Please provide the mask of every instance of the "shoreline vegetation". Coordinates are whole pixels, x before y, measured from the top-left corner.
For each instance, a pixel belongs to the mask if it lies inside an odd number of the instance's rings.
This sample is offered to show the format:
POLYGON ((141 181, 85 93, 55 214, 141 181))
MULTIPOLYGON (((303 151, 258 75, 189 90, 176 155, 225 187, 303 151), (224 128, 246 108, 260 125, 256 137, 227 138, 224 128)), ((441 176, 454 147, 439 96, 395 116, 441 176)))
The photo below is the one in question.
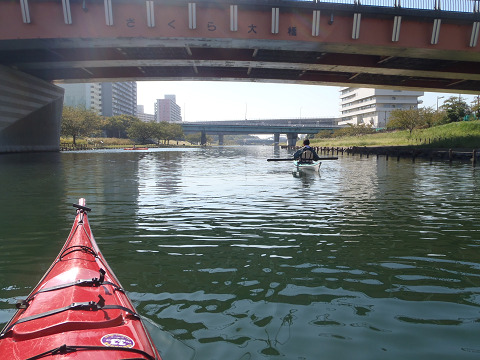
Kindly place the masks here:
POLYGON ((424 129, 417 129, 411 132, 407 130, 399 130, 350 136, 332 137, 317 137, 310 139, 312 147, 317 147, 321 153, 341 153, 367 155, 384 155, 388 157, 409 157, 413 160, 417 157, 428 158, 432 161, 434 159, 463 160, 471 160, 474 166, 479 161, 480 151, 480 120, 456 122, 424 129))
MULTIPOLYGON (((475 164, 479 161, 480 151, 480 120, 455 122, 424 129, 387 131, 365 134, 338 136, 328 132, 323 132, 310 139, 312 146, 317 148, 321 153, 330 154, 360 154, 360 156, 383 155, 390 157, 408 157, 414 159, 418 157, 433 159, 464 160, 470 160, 475 164)), ((121 149, 125 147, 142 146, 151 148, 164 147, 196 147, 200 146, 184 141, 173 140, 166 144, 137 144, 133 140, 118 138, 80 138, 74 146, 71 138, 61 137, 60 151, 107 149, 121 149)), ((298 141, 296 148, 300 147, 302 141, 298 141)), ((285 143, 279 145, 286 147, 285 143)))

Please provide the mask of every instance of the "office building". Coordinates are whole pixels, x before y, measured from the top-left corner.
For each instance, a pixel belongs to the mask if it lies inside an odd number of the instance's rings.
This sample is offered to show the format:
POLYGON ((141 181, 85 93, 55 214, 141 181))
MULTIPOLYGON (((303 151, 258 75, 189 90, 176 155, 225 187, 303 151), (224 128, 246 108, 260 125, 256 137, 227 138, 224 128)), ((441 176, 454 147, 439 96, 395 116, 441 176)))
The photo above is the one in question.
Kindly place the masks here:
POLYGON ((182 121, 181 110, 180 106, 176 104, 176 95, 165 95, 164 99, 157 99, 155 103, 155 117, 157 122, 161 122, 164 121, 174 123, 181 123, 182 121))
POLYGON ((345 87, 340 90, 341 110, 341 117, 339 125, 345 125, 349 124, 356 125, 370 125, 376 128, 385 128, 392 110, 399 109, 407 109, 418 108, 419 100, 417 99, 425 94, 423 92, 415 91, 394 90, 367 88, 359 88, 345 87))

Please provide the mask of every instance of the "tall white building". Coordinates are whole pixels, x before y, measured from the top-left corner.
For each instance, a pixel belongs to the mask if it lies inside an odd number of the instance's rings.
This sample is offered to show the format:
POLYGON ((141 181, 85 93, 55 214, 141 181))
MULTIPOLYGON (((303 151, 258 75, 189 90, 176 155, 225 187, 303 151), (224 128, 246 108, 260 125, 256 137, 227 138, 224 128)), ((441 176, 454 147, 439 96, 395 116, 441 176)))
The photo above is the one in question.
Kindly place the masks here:
POLYGON ((117 82, 115 83, 94 83, 62 84, 58 85, 65 89, 64 102, 65 105, 77 107, 82 106, 88 109, 93 109, 98 115, 108 116, 121 115, 123 114, 136 116, 137 104, 137 87, 136 82, 117 82))
POLYGON ((164 99, 157 99, 155 103, 155 117, 157 122, 161 122, 164 121, 174 123, 181 123, 182 121, 181 110, 180 106, 176 104, 176 95, 165 95, 164 99))
POLYGON ((363 124, 367 125, 371 125, 375 128, 384 128, 388 122, 390 112, 396 109, 404 109, 418 108, 419 100, 417 99, 425 93, 416 91, 392 90, 382 89, 345 87, 340 90, 341 119, 338 125, 344 125, 348 124, 359 125, 363 124))

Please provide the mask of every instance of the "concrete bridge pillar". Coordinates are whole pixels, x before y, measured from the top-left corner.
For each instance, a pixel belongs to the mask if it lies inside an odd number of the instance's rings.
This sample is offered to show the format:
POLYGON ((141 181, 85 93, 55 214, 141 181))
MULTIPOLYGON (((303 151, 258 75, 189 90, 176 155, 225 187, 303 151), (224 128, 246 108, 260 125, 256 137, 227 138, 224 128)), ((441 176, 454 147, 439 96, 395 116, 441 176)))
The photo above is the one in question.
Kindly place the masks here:
POLYGON ((24 73, 6 67, 0 66, 0 96, 4 99, 0 103, 0 152, 59 151, 60 143, 60 135, 64 89, 24 73))
POLYGON ((280 133, 275 133, 274 136, 274 145, 278 145, 280 141, 280 133))
POLYGON ((294 133, 290 133, 288 134, 287 135, 287 145, 290 147, 294 147, 296 144, 298 136, 298 134, 294 133))
POLYGON ((219 145, 224 145, 224 134, 219 134, 218 137, 219 141, 219 145))
POLYGON ((203 130, 201 133, 201 145, 205 145, 207 144, 207 140, 206 131, 203 130))

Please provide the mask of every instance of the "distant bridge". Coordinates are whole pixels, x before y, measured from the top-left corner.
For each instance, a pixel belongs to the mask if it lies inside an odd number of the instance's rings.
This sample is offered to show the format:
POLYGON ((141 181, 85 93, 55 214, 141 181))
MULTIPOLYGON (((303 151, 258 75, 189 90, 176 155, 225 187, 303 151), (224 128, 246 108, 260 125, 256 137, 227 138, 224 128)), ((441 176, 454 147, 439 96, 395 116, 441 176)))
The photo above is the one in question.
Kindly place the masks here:
POLYGON ((342 128, 336 124, 335 118, 309 118, 295 119, 276 119, 254 120, 221 121, 197 122, 183 122, 182 126, 185 133, 202 133, 202 138, 201 143, 206 144, 206 134, 219 135, 219 144, 223 144, 224 139, 224 135, 235 134, 274 134, 274 143, 279 144, 280 134, 287 134, 288 146, 294 146, 297 140, 299 134, 316 134, 320 131, 325 130, 332 130, 342 128))

